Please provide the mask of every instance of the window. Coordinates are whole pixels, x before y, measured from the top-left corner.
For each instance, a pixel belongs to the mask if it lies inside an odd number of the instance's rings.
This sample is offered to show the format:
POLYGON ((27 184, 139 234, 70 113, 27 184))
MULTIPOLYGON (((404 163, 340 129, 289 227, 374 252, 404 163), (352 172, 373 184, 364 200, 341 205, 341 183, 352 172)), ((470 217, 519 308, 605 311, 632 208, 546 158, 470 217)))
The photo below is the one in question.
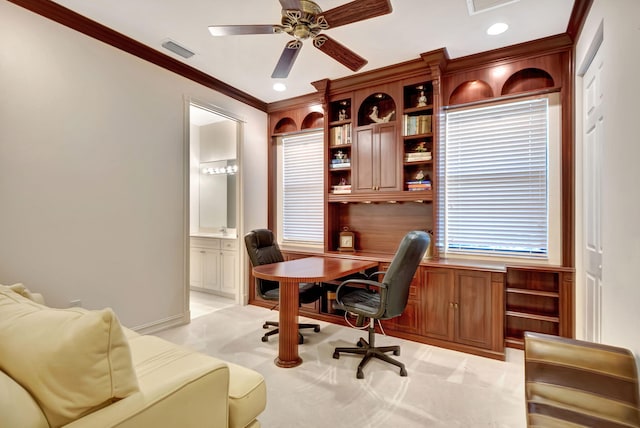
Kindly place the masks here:
POLYGON ((282 155, 277 157, 282 161, 281 168, 282 174, 279 180, 281 198, 279 202, 280 239, 282 243, 303 244, 315 244, 322 245, 324 238, 324 194, 323 179, 324 175, 323 152, 323 136, 322 131, 283 137, 281 147, 282 155))
POLYGON ((550 111, 550 100, 559 98, 555 95, 469 108, 452 109, 446 112, 444 127, 445 140, 440 155, 441 237, 445 253, 456 254, 507 256, 547 259, 559 257, 560 237, 550 240, 550 230, 559 237, 559 157, 559 106, 550 111))

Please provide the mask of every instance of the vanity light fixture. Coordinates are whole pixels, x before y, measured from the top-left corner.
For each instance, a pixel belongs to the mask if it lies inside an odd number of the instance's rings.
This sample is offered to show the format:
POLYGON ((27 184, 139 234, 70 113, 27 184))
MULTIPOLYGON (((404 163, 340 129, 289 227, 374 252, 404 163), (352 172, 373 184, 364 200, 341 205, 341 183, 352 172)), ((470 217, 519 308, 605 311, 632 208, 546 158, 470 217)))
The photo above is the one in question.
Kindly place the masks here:
POLYGON ((504 33, 509 28, 508 24, 504 23, 497 23, 490 26, 487 30, 487 34, 490 35, 498 35, 504 33))
POLYGON ((212 168, 214 167, 203 168, 202 172, 203 174, 212 175, 216 175, 223 174, 232 175, 238 172, 238 166, 236 165, 229 165, 225 167, 220 167, 212 168))

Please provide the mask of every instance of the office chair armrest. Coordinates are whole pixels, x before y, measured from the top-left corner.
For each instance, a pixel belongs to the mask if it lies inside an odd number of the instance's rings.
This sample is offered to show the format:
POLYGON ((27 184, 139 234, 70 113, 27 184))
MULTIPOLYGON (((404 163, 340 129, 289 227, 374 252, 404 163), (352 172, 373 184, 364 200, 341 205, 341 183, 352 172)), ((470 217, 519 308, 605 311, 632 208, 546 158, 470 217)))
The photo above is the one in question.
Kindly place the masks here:
MULTIPOLYGON (((371 290, 370 286, 372 286, 381 289, 386 289, 387 285, 383 283, 377 281, 366 279, 351 279, 344 281, 340 284, 336 290, 336 297, 338 297, 340 293, 340 289, 344 286, 350 284, 357 284, 364 285, 367 290, 371 290)), ((362 287, 353 287, 356 288, 364 288, 362 287)))
POLYGON ((386 274, 386 271, 377 271, 372 273, 371 273, 367 275, 367 278, 371 278, 375 276, 375 275, 386 274))

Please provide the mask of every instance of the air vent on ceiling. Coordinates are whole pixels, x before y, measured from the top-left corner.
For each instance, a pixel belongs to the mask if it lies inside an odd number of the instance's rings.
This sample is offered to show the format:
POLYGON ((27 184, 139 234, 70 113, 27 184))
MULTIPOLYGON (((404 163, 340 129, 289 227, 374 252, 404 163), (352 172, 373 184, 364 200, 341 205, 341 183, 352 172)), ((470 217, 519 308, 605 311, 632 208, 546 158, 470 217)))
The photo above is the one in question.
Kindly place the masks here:
POLYGON ((163 41, 162 46, 167 49, 184 58, 189 58, 196 54, 193 52, 175 42, 171 40, 168 40, 164 42, 163 41))
POLYGON ((501 7, 513 3, 520 1, 518 0, 467 0, 467 3, 469 14, 472 15, 501 7))

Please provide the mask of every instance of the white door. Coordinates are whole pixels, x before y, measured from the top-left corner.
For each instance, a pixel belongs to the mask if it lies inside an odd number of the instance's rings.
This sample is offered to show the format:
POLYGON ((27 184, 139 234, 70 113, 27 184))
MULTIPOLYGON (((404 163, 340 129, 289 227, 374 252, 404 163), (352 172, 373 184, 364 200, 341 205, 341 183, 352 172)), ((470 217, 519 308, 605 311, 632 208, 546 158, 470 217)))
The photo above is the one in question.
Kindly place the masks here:
POLYGON ((603 69, 602 53, 598 52, 589 66, 583 78, 583 118, 584 122, 583 131, 583 186, 584 252, 585 306, 584 310, 585 318, 585 340, 600 342, 601 336, 602 263, 603 255, 601 226, 602 208, 602 159, 606 154, 605 149, 603 95, 601 83, 601 76, 603 69))

